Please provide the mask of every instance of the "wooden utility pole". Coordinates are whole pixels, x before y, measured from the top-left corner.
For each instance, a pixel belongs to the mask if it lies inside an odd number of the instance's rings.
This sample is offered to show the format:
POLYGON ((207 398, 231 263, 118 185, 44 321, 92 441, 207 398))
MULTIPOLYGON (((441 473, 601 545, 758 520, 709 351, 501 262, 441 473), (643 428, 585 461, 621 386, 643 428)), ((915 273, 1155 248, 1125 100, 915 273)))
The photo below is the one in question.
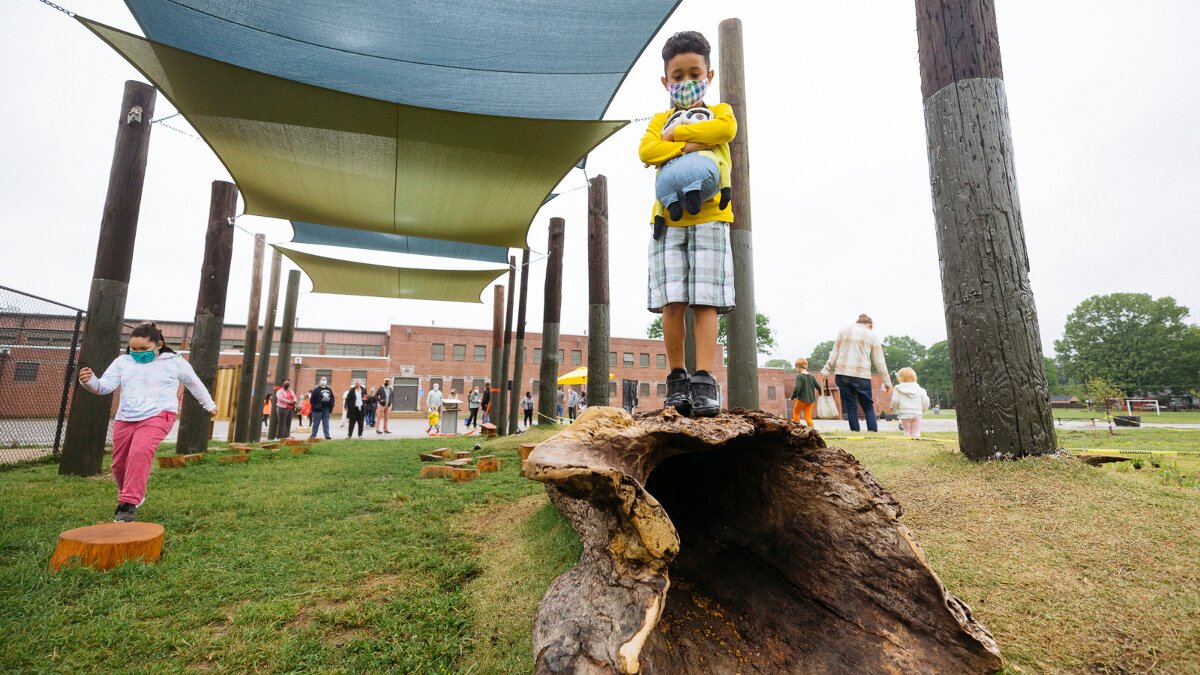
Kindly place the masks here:
POLYGON ((558 358, 559 339, 560 333, 562 266, 565 230, 565 220, 561 218, 550 218, 548 245, 548 254, 544 294, 544 306, 541 351, 542 357, 539 370, 538 413, 538 425, 553 419, 557 424, 557 403, 556 399, 558 371, 559 367, 558 358))
MULTIPOLYGON (((100 228, 85 330, 79 356, 79 366, 92 368, 98 377, 116 359, 122 349, 122 330, 151 130, 157 92, 151 85, 128 80, 124 87, 114 151, 105 203, 100 228)), ((91 476, 100 473, 113 395, 97 396, 87 391, 76 381, 58 473, 65 475, 91 476)))
MULTIPOLYGON (((295 326, 300 277, 300 270, 290 270, 287 283, 277 361, 276 373, 273 379, 276 386, 282 385, 282 382, 290 377, 294 331, 295 326)), ((276 438, 278 434, 278 419, 275 399, 272 399, 272 415, 268 425, 268 433, 270 438, 276 438)))
MULTIPOLYGON (((742 26, 740 19, 723 20, 719 26, 720 81, 721 99, 732 107, 738 123, 737 135, 730 143, 733 222, 730 227, 730 242, 734 268, 735 310, 728 315, 727 323, 728 377, 727 407, 758 409, 759 403, 757 334, 752 237, 750 164, 748 148, 748 117, 745 87, 742 26)), ((698 364, 710 369, 712 364, 698 364)))
POLYGON ((259 417, 253 405, 253 393, 255 354, 257 346, 258 322, 261 303, 263 265, 265 250, 265 235, 256 233, 255 238, 249 305, 238 394, 237 410, 234 421, 235 425, 234 440, 238 442, 248 442, 252 422, 257 422, 259 417))
POLYGON ((520 293, 518 305, 512 386, 509 402, 509 429, 514 433, 519 429, 521 392, 523 388, 523 363, 525 359, 525 335, 530 249, 523 249, 520 282, 520 293))
POLYGON ((588 406, 608 406, 610 400, 608 383, 610 339, 608 213, 607 178, 603 175, 598 175, 589 180, 588 195, 589 320, 588 337, 588 382, 586 402, 588 406))
POLYGON ((264 400, 273 391, 268 385, 268 372, 270 367, 282 262, 282 252, 274 248, 272 255, 272 269, 268 292, 266 313, 263 330, 263 336, 260 346, 252 400, 252 412, 250 417, 253 421, 250 427, 248 440, 256 441, 261 438, 262 430, 259 413, 264 400))
MULTIPOLYGON (((503 357, 502 353, 504 322, 505 286, 501 284, 494 286, 493 311, 492 356, 491 381, 488 385, 489 391, 489 406, 492 412, 499 412, 499 393, 500 383, 503 371, 502 362, 503 357)), ((490 423, 495 425, 499 429, 500 425, 497 419, 497 415, 490 412, 488 418, 490 423)))
MULTIPOLYGON (((219 359, 233 245, 233 219, 236 213, 238 190, 234 184, 226 181, 212 181, 210 206, 198 298, 189 349, 189 362, 206 389, 213 391, 219 359)), ((184 395, 176 447, 176 454, 205 453, 211 434, 211 416, 191 395, 184 395)))
POLYGON ((685 367, 689 373, 695 373, 697 366, 695 330, 695 315, 693 307, 689 306, 685 311, 685 333, 686 333, 684 345, 685 351, 685 367))
POLYGON ((514 256, 510 256, 510 269, 508 279, 507 299, 505 311, 505 328, 503 346, 502 370, 500 386, 497 427, 499 435, 505 435, 509 434, 508 415, 508 396, 512 384, 510 378, 510 355, 512 343, 512 329, 514 314, 514 303, 516 260, 514 256))
POLYGON ((1011 135, 994 5, 986 0, 917 0, 917 29, 929 162, 953 386, 956 399, 960 449, 972 459, 1054 453, 1056 442, 1035 303, 1028 276, 1029 264, 1018 198, 1011 135))

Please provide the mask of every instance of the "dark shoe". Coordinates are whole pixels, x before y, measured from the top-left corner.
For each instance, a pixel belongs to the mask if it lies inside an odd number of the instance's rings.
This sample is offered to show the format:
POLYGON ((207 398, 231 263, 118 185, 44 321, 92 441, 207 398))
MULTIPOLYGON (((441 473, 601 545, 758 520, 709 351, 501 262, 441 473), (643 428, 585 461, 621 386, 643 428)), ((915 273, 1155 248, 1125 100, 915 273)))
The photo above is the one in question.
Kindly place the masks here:
POLYGON ((675 369, 667 377, 667 395, 664 401, 664 408, 674 408, 682 415, 687 416, 691 414, 692 405, 689 395, 691 384, 691 379, 685 369, 675 369))
POLYGON ((675 222, 681 220, 683 213, 683 206, 678 200, 667 207, 668 214, 672 222, 675 222))
POLYGON ((127 503, 119 502, 115 511, 113 522, 135 522, 137 517, 137 505, 127 503))
POLYGON ((730 187, 721 188, 720 195, 719 209, 724 210, 730 205, 732 192, 730 187))
POLYGON ((383 433, 383 432, 377 429, 376 430, 377 435, 379 435, 383 433))
POLYGON ((695 190, 684 193, 683 203, 685 210, 692 215, 696 215, 700 213, 702 205, 701 197, 698 190, 695 190))
POLYGON ((690 395, 693 417, 713 417, 718 415, 721 410, 717 396, 717 382, 707 371, 698 371, 691 376, 690 395))

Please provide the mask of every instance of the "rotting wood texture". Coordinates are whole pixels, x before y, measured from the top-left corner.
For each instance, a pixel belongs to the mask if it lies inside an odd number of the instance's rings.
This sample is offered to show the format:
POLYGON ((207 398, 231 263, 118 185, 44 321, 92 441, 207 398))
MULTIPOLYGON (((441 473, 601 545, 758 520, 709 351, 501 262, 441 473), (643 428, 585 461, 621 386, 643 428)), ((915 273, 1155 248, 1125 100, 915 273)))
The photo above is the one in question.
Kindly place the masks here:
POLYGON ((533 643, 536 673, 643 673, 916 672, 991 673, 1003 666, 995 641, 964 603, 950 595, 931 569, 907 528, 898 522, 902 507, 851 454, 827 446, 815 431, 759 411, 736 410, 710 419, 687 419, 668 410, 631 417, 619 408, 590 407, 571 427, 538 445, 526 462, 526 476, 545 483, 551 500, 578 532, 584 549, 578 566, 555 580, 543 598, 534 624, 533 643))

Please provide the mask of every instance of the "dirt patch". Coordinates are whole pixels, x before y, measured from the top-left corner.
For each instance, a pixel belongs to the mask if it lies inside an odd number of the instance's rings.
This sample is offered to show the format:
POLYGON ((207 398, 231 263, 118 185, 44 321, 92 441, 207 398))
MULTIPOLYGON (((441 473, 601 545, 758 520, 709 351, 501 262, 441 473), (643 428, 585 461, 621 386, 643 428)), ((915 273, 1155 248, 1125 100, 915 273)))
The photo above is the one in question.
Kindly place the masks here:
POLYGON ((352 600, 330 600, 316 597, 311 604, 301 607, 292 618, 285 623, 286 627, 299 630, 306 628, 314 623, 319 615, 337 613, 351 604, 352 600))

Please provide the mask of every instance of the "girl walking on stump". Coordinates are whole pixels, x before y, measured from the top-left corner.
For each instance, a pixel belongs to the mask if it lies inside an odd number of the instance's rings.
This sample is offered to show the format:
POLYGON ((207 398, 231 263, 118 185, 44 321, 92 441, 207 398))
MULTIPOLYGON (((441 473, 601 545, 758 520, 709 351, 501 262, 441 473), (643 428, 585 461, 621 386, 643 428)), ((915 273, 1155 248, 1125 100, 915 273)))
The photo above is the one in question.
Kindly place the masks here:
POLYGON ((211 416, 217 415, 217 406, 189 363, 166 346, 162 333, 153 322, 143 322, 132 330, 126 354, 118 357, 100 377, 89 368, 81 368, 79 380, 83 387, 95 394, 106 395, 120 388, 120 402, 113 426, 113 458, 111 468, 119 492, 114 522, 132 522, 136 520, 138 507, 145 501, 147 483, 157 446, 172 428, 176 420, 179 401, 179 387, 182 383, 211 416))

